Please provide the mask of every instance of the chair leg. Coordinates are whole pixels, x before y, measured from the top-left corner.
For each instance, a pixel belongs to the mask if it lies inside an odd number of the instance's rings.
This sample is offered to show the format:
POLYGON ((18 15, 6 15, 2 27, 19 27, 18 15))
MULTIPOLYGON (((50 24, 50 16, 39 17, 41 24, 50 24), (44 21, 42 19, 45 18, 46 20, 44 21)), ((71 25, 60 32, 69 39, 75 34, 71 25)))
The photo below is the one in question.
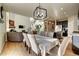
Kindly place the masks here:
POLYGON ((30 54, 31 48, 32 47, 28 47, 29 54, 30 54))
POLYGON ((26 48, 26 42, 24 42, 25 46, 26 48))
POLYGON ((27 51, 28 50, 28 46, 26 46, 27 51))
POLYGON ((41 53, 39 53, 38 56, 41 56, 41 53))
POLYGON ((30 46, 30 53, 33 57, 33 52, 30 46))
POLYGON ((28 45, 27 47, 26 42, 24 42, 25 44, 26 49, 28 50, 28 45))

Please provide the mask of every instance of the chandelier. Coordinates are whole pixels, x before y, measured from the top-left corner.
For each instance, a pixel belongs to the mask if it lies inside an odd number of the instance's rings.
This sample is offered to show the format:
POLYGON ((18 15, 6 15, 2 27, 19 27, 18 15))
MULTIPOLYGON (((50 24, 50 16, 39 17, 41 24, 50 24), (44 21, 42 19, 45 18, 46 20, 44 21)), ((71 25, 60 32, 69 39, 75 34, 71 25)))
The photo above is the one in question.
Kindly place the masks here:
POLYGON ((47 9, 43 8, 42 9, 39 2, 39 6, 37 7, 36 8, 33 13, 33 18, 36 20, 41 20, 47 18, 47 9))

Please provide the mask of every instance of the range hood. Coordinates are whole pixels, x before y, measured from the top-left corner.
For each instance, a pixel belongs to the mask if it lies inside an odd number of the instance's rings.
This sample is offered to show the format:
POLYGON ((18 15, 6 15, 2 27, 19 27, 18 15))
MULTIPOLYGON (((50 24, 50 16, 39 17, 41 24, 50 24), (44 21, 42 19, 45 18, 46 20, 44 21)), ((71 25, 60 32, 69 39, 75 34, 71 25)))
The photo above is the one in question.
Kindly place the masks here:
POLYGON ((3 10, 3 6, 1 6, 0 9, 0 23, 4 23, 3 18, 3 12, 2 14, 3 10))

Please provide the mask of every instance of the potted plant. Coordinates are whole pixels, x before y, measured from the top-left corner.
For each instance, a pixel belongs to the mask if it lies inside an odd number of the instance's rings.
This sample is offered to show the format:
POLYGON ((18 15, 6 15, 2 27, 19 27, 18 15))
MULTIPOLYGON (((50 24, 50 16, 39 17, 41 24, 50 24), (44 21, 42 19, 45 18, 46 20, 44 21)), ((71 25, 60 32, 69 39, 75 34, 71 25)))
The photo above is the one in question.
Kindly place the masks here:
POLYGON ((39 32, 42 26, 39 24, 34 27, 36 27, 36 31, 39 32))

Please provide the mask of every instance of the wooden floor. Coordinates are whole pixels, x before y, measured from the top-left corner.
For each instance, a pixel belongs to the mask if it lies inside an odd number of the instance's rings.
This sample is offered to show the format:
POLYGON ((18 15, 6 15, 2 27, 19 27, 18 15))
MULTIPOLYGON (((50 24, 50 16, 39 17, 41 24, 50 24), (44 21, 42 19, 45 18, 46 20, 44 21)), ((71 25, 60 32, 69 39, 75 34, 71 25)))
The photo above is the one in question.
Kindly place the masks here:
MULTIPOLYGON (((3 50, 1 54, 1 56, 33 56, 31 53, 30 55, 26 49, 26 47, 25 47, 23 42, 17 42, 19 43, 15 42, 6 42, 6 43, 3 50)), ((79 56, 75 54, 74 54, 72 50, 72 46, 69 42, 69 44, 67 48, 64 56, 79 56)), ((53 52, 52 51, 52 53, 53 53, 53 52)), ((52 55, 51 54, 51 56, 52 56, 52 55)))
POLYGON ((64 57, 65 56, 79 56, 77 55, 74 53, 73 54, 72 48, 72 44, 70 43, 69 42, 67 49, 66 49, 64 57))
MULTIPOLYGON (((29 53, 24 45, 24 43, 22 42, 6 42, 6 43, 1 54, 0 55, 3 56, 37 56, 33 53, 34 54, 30 53, 29 55, 29 53)), ((49 55, 46 56, 54 56, 56 54, 53 52, 56 52, 58 47, 58 46, 55 48, 51 49, 51 54, 49 55)))
POLYGON ((26 49, 26 48, 23 43, 24 42, 17 42, 19 43, 15 42, 6 42, 6 43, 3 50, 1 54, 1 56, 30 56, 32 54, 29 54, 27 50, 26 49))

